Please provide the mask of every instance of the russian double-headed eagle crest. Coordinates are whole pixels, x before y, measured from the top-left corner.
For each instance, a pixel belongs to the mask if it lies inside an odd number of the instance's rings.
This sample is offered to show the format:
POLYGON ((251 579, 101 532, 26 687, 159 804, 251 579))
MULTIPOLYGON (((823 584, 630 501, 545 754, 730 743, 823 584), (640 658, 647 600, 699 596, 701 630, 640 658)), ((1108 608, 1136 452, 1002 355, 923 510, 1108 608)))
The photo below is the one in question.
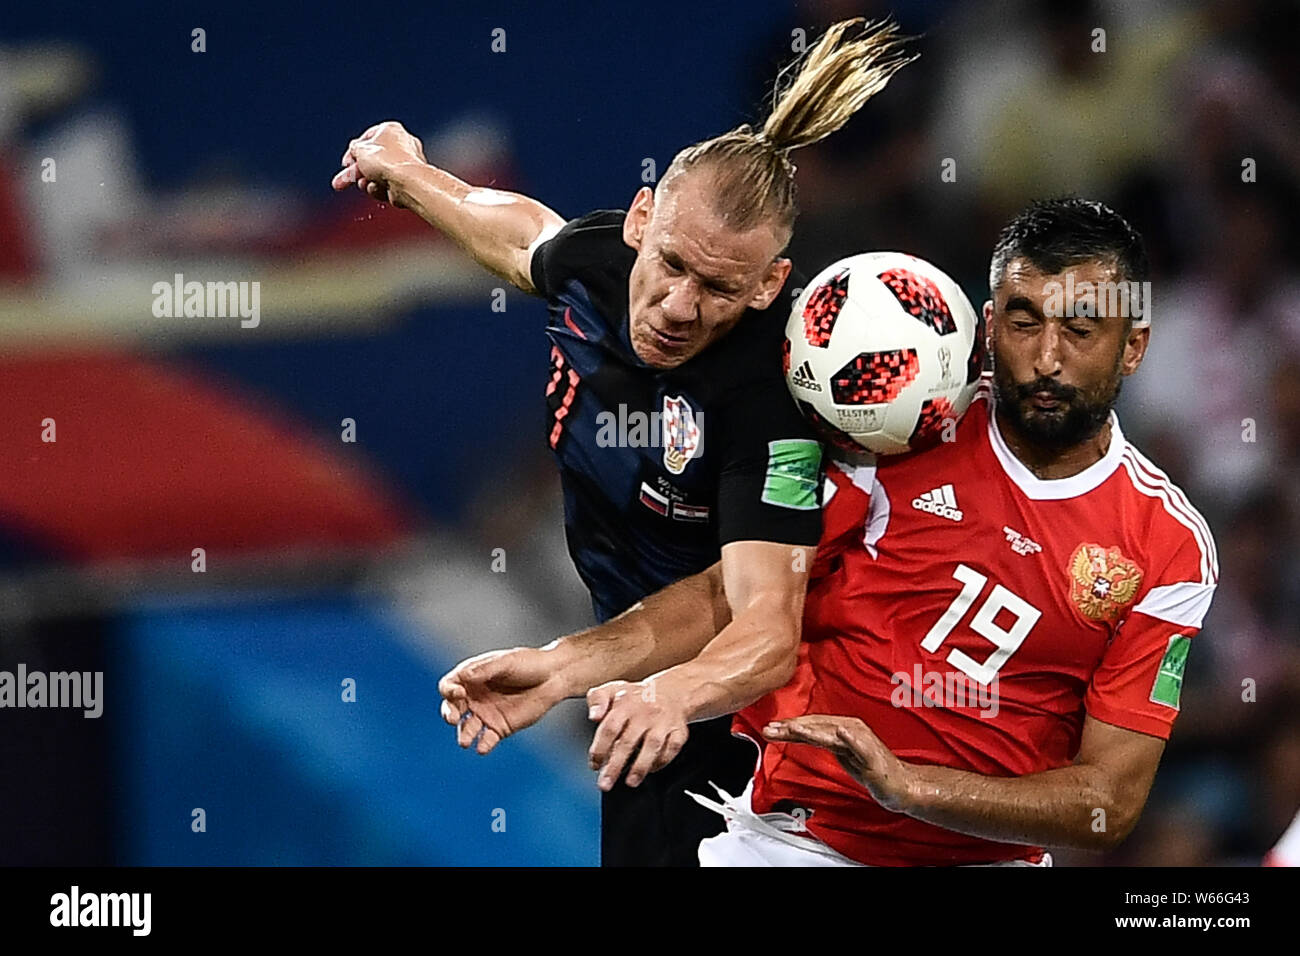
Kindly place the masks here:
POLYGON ((1143 573, 1136 563, 1126 558, 1117 547, 1105 548, 1097 544, 1083 543, 1076 548, 1070 560, 1071 597, 1081 614, 1090 620, 1112 622, 1135 597, 1141 585, 1143 573))

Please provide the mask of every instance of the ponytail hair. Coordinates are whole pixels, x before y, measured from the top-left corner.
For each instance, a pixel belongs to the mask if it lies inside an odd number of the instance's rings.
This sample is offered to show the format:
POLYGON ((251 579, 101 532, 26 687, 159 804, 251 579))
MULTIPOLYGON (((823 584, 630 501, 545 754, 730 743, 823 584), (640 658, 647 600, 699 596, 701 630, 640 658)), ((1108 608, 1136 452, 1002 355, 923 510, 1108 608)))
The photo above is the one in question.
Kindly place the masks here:
POLYGON ((868 24, 862 17, 834 23, 805 56, 788 64, 776 78, 773 108, 758 132, 748 123, 714 138, 689 146, 677 154, 662 178, 660 188, 668 187, 677 176, 690 169, 707 169, 712 175, 711 194, 716 211, 731 228, 744 232, 766 221, 774 222, 787 243, 798 213, 794 177, 796 168, 789 156, 793 150, 818 142, 842 127, 869 99, 884 88, 894 73, 919 56, 902 49, 908 40, 891 20, 868 24))

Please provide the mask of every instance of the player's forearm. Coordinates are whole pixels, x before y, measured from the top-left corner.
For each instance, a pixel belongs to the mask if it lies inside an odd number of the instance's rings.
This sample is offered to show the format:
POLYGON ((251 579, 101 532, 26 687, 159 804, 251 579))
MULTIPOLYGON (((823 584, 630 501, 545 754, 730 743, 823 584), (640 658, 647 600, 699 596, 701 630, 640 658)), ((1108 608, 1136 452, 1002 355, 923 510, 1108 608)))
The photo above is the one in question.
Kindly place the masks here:
POLYGON ((695 657, 718 633, 731 617, 722 590, 722 575, 716 565, 702 573, 685 578, 644 599, 620 615, 596 627, 559 639, 546 647, 556 655, 559 678, 566 696, 583 696, 590 688, 614 680, 636 681, 695 657))
POLYGON ((705 720, 733 713, 787 683, 793 675, 797 663, 802 597, 800 593, 797 600, 776 597, 758 599, 742 611, 693 658, 652 676, 653 685, 685 702, 688 721, 705 720))
POLYGON ((444 170, 425 163, 410 162, 399 165, 388 177, 389 194, 395 203, 413 211, 429 224, 448 235, 480 265, 525 291, 534 292, 527 255, 530 246, 547 227, 558 228, 564 220, 544 205, 528 197, 513 192, 472 186, 444 170))
POLYGON ((1016 777, 996 777, 942 767, 907 764, 911 776, 901 805, 895 808, 917 819, 972 836, 1002 842, 1071 847, 1096 850, 1112 849, 1127 836, 1142 809, 1126 796, 1117 795, 1108 774, 1094 766, 1078 765, 1016 777))

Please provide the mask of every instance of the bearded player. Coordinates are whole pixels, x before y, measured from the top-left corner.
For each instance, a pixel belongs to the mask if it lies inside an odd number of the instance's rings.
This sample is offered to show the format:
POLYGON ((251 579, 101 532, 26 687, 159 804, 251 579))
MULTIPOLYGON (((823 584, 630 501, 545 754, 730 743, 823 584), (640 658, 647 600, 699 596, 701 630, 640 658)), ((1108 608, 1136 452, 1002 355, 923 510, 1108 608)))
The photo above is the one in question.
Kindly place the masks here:
MULTIPOLYGON (((409 209, 459 243, 481 266, 548 302, 551 363, 545 436, 560 466, 569 552, 591 595, 597 620, 605 620, 669 583, 716 564, 728 583, 728 621, 708 648, 683 660, 661 683, 663 694, 724 680, 755 688, 754 696, 789 677, 785 661, 797 644, 807 571, 790 564, 789 547, 818 541, 821 448, 786 391, 778 358, 787 309, 775 305, 793 266, 783 255, 796 218, 793 151, 838 130, 906 62, 895 27, 839 22, 788 72, 762 129, 740 128, 680 151, 654 189, 640 188, 627 211, 601 210, 568 222, 538 201, 514 193, 472 186, 426 162, 420 143, 397 123, 379 123, 349 145, 332 185, 339 190, 356 185, 373 197, 409 209), (619 435, 615 422, 651 423, 619 435)), ((714 720, 697 724, 674 764, 646 788, 611 786, 602 798, 602 864, 694 864, 699 840, 722 829, 718 817, 678 798, 681 788, 726 779, 739 789, 750 773, 749 748, 729 735, 731 709, 694 710, 714 720)), ((496 732, 473 712, 461 712, 460 746, 490 750, 496 732)))
MULTIPOLYGON (((1149 343, 1149 310, 1107 310, 1101 289, 1146 281, 1147 262, 1141 238, 1121 217, 1100 203, 1071 199, 1035 203, 1005 227, 991 259, 991 300, 983 308, 994 368, 948 444, 866 465, 833 467, 793 680, 739 711, 734 730, 759 746, 756 772, 743 795, 707 803, 727 818, 728 832, 702 841, 699 860, 706 865, 1051 865, 1044 845, 1109 849, 1124 839, 1138 819, 1177 712, 1188 647, 1210 604, 1218 574, 1215 546, 1205 521, 1176 486, 1124 438, 1113 409, 1123 378, 1137 371, 1149 343), (932 692, 955 676, 996 696, 996 707, 971 707, 932 692)), ((662 591, 603 627, 533 649, 506 651, 443 679, 450 711, 469 705, 508 732, 530 723, 539 698, 586 693, 598 726, 590 755, 604 776, 639 781, 654 767, 686 715, 655 698, 656 671, 696 652, 727 618, 726 583, 714 568, 662 591)))

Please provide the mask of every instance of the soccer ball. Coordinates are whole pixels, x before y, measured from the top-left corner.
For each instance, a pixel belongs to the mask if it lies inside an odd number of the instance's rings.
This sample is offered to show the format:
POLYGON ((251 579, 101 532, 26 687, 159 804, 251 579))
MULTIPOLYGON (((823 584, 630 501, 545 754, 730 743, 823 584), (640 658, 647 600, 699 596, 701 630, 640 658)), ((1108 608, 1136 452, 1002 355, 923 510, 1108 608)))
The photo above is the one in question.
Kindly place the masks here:
POLYGON ((958 285, 936 266, 913 256, 894 252, 873 252, 843 258, 820 272, 795 301, 787 326, 783 360, 787 384, 798 405, 827 442, 849 453, 897 454, 928 447, 949 436, 974 396, 983 363, 983 323, 958 285))

